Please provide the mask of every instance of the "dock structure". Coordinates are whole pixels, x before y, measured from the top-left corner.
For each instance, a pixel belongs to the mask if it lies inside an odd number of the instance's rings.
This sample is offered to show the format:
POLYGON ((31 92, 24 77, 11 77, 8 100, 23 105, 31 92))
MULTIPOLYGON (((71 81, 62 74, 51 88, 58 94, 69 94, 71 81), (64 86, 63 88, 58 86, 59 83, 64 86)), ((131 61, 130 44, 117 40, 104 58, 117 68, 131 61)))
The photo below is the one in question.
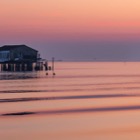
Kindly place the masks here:
POLYGON ((44 65, 46 70, 47 68, 48 70, 47 66, 48 67, 47 63, 45 62, 45 66, 43 60, 42 62, 41 59, 38 54, 38 51, 29 47, 25 45, 6 45, 1 47, 0 48, 0 71, 8 71, 12 72, 21 71, 38 71, 43 70, 44 67, 44 65))

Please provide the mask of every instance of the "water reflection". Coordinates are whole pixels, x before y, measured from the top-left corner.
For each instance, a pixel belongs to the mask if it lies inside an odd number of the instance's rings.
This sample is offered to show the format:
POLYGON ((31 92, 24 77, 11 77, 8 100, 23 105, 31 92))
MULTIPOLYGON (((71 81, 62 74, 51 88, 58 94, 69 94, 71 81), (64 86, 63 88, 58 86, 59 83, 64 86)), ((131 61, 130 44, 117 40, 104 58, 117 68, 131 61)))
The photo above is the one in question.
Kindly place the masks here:
POLYGON ((11 102, 9 103, 16 102, 26 102, 35 101, 39 101, 43 100, 42 101, 46 100, 50 101, 48 100, 70 100, 70 99, 72 100, 77 99, 75 100, 80 99, 90 99, 94 98, 92 99, 96 98, 94 99, 101 98, 121 98, 125 97, 123 98, 128 97, 140 97, 140 94, 105 94, 103 95, 88 95, 72 96, 64 96, 48 97, 38 97, 22 98, 16 98, 4 99, 0 99, 0 103, 6 103, 11 102))
POLYGON ((45 72, 5 73, 0 73, 0 108, 1 106, 0 115, 0 133, 1 139, 7 140, 11 139, 13 140, 18 139, 23 140, 28 139, 32 139, 36 140, 41 139, 47 139, 54 140, 58 139, 63 140, 67 139, 69 140, 74 139, 78 140, 93 139, 103 139, 108 140, 117 139, 125 139, 127 140, 131 138, 138 139, 140 138, 139 131, 140 125, 139 121, 140 111, 140 105, 139 101, 140 97, 140 63, 118 63, 60 63, 56 65, 57 74, 54 78, 51 72, 47 77, 45 72), (132 132, 136 134, 137 138, 133 136, 132 132))
POLYGON ((136 105, 138 106, 120 106, 110 107, 94 108, 82 108, 72 109, 66 110, 68 109, 62 110, 52 110, 46 111, 30 112, 17 112, 11 113, 1 114, 0 116, 17 116, 30 115, 34 115, 32 114, 38 115, 36 114, 41 115, 50 115, 61 114, 65 114, 78 113, 82 113, 97 112, 103 112, 118 111, 125 111, 136 110, 140 110, 140 105, 136 105))
POLYGON ((17 79, 24 79, 35 78, 39 78, 38 75, 38 73, 36 72, 11 72, 13 73, 9 72, 0 72, 0 80, 10 80, 14 79, 12 80, 17 79))

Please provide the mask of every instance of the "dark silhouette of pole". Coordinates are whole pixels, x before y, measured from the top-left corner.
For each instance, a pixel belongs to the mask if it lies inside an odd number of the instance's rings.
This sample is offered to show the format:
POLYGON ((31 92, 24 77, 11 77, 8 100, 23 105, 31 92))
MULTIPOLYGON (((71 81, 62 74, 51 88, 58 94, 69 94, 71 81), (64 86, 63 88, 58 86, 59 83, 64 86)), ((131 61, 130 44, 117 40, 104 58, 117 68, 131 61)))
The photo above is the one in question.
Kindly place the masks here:
POLYGON ((46 61, 44 65, 45 65, 45 70, 47 71, 46 75, 48 75, 49 66, 48 65, 48 61, 46 61))
POLYGON ((54 66, 55 58, 53 56, 52 61, 52 69, 53 75, 56 75, 54 71, 54 66))

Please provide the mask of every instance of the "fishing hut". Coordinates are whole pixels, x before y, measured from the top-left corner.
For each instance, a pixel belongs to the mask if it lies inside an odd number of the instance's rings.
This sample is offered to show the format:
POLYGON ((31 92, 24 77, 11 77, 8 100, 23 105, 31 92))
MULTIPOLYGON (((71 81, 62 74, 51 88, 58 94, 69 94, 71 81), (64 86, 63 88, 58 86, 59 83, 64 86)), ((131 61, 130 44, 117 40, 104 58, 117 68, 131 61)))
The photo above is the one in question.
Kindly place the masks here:
MULTIPOLYGON (((43 70, 43 65, 44 67, 43 61, 42 63, 41 59, 38 54, 38 51, 25 45, 7 45, 0 47, 0 70, 3 71, 12 71, 10 72, 19 71, 30 71, 39 70, 43 70)), ((44 65, 47 67, 49 66, 44 65)))

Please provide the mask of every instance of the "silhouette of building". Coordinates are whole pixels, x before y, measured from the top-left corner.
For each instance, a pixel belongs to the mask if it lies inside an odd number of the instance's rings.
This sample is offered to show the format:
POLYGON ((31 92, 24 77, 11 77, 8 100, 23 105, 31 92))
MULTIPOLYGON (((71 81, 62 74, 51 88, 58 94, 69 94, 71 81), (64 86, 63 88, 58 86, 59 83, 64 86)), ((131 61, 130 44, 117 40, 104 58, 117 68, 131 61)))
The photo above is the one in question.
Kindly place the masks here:
POLYGON ((38 51, 29 47, 25 45, 6 45, 1 47, 0 48, 0 63, 15 63, 28 62, 32 63, 37 61, 38 53, 38 51))
POLYGON ((0 71, 11 71, 9 72, 14 71, 12 72, 17 71, 30 71, 39 70, 43 70, 43 61, 42 63, 41 58, 38 58, 39 54, 38 56, 38 51, 29 47, 25 45, 7 45, 0 47, 0 71))

